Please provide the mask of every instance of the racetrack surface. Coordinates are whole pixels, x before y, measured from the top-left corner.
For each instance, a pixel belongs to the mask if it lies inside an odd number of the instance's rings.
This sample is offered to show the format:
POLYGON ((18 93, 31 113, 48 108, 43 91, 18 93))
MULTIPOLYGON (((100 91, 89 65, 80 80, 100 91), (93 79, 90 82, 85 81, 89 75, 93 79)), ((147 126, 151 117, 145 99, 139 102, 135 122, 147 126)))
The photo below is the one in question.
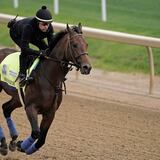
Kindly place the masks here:
MULTIPOLYGON (((155 87, 155 93, 152 95, 148 95, 148 76, 142 75, 129 75, 116 73, 112 73, 95 70, 90 76, 79 76, 78 80, 76 80, 74 71, 69 75, 66 84, 68 93, 65 95, 61 106, 57 112, 55 119, 50 129, 44 146, 39 151, 29 157, 23 153, 17 152, 11 152, 5 157, 0 156, 0 159, 7 160, 85 160, 160 160, 160 101, 158 87, 155 87)), ((20 108, 13 112, 13 118, 17 126, 19 133, 19 141, 27 137, 30 133, 30 126, 25 114, 24 108, 20 108)), ((7 140, 9 142, 9 136, 5 121, 2 115, 2 108, 1 111, 0 122, 4 129, 6 134, 7 140)), ((9 98, 4 93, 0 93, 0 105, 9 98)), ((156 86, 159 86, 158 77, 156 86)))

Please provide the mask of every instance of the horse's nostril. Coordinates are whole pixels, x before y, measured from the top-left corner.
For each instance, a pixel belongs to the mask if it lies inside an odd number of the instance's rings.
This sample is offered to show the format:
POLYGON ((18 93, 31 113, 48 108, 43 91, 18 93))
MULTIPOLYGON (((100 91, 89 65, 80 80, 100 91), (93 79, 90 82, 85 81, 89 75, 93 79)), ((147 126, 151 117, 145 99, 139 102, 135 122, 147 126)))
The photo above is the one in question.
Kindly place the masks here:
POLYGON ((84 70, 88 69, 88 67, 86 64, 84 67, 83 65, 83 69, 86 69, 84 70))
POLYGON ((81 67, 86 70, 91 70, 91 66, 88 64, 84 65, 81 67))
POLYGON ((89 74, 91 69, 91 66, 88 64, 86 64, 81 67, 82 74, 89 74))

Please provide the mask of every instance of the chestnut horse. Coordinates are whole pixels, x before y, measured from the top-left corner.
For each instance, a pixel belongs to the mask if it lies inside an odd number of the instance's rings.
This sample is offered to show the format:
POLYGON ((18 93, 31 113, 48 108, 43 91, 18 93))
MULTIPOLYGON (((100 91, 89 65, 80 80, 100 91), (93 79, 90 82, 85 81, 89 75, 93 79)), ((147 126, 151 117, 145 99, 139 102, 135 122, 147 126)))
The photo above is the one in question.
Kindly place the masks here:
MULTIPOLYGON (((12 111, 17 108, 22 106, 18 94, 17 89, 8 85, 8 84, 0 80, 0 92, 2 89, 13 98, 2 105, 4 116, 5 116, 10 133, 12 139, 9 145, 9 149, 13 152, 17 146, 18 150, 27 154, 31 154, 37 151, 44 145, 47 134, 48 131, 55 116, 55 112, 59 107, 61 103, 62 99, 62 85, 64 81, 66 75, 73 65, 80 70, 81 74, 90 74, 91 66, 87 52, 88 46, 83 36, 82 31, 82 27, 79 22, 78 26, 71 27, 67 26, 64 32, 61 32, 61 36, 58 37, 54 43, 54 46, 49 54, 43 60, 42 58, 32 74, 34 78, 34 81, 25 87, 24 101, 26 114, 31 126, 31 134, 27 138, 22 141, 16 142, 18 135, 15 125, 11 117, 12 111), (42 119, 39 127, 38 122, 38 115, 40 114, 42 115, 42 119)), ((0 152, 3 156, 7 154, 7 145, 4 133, 2 128, 0 125, 0 139, 1 143, 0 148, 0 152)), ((2 59, 0 55, 0 63, 2 59)))

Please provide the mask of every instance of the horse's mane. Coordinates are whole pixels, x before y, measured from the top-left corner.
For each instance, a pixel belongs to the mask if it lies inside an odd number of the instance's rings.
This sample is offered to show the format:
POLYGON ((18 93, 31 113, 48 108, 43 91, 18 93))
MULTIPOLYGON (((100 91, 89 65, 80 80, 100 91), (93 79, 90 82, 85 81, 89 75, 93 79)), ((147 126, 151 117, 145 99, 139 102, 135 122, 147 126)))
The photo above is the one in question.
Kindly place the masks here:
MULTIPOLYGON (((56 45, 60 39, 64 37, 64 35, 68 34, 67 33, 67 30, 65 30, 67 29, 63 30, 55 34, 54 38, 50 44, 49 47, 51 51, 56 45)), ((71 29, 75 32, 79 34, 82 34, 82 30, 77 26, 72 26, 71 29)))
POLYGON ((64 37, 64 36, 67 32, 64 30, 61 31, 55 34, 54 39, 50 42, 49 47, 51 51, 56 45, 61 38, 64 37))

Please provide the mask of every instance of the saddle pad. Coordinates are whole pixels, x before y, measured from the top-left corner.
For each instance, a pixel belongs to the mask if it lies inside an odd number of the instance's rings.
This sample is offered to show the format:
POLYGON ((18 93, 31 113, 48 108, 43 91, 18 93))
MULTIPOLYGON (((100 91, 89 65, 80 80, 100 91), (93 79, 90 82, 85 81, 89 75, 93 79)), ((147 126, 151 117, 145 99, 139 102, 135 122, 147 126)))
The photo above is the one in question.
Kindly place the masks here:
MULTIPOLYGON (((19 71, 19 58, 20 52, 16 52, 12 54, 11 54, 6 57, 5 58, 1 63, 0 65, 0 69, 1 81, 7 82, 10 85, 14 87, 18 88, 18 83, 15 82, 17 78, 19 71)), ((36 67, 39 61, 39 58, 37 58, 34 62, 30 69, 28 69, 28 75, 30 75, 30 74, 35 67, 36 67)))

